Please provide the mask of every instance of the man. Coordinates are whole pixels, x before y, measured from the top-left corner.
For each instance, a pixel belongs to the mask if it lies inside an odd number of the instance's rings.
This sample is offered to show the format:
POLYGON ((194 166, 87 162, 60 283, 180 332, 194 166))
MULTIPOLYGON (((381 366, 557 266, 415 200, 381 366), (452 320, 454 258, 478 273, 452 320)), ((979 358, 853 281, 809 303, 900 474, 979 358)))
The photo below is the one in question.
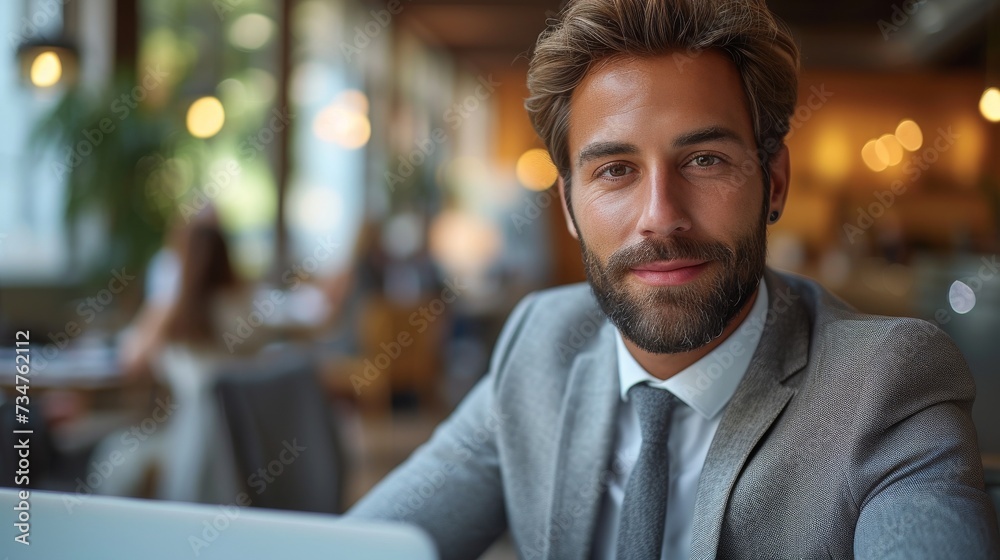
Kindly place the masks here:
POLYGON ((529 69, 527 110, 556 163, 569 229, 581 243, 589 284, 537 292, 517 305, 498 342, 489 373, 427 443, 350 511, 355 517, 398 520, 419 525, 435 540, 443 558, 475 558, 508 528, 521 558, 977 558, 998 556, 996 515, 983 487, 981 462, 970 414, 975 388, 960 352, 944 333, 923 321, 861 315, 811 281, 766 270, 766 225, 780 219, 788 191, 789 156, 783 142, 796 101, 798 53, 791 37, 759 0, 576 0, 540 38, 529 69))

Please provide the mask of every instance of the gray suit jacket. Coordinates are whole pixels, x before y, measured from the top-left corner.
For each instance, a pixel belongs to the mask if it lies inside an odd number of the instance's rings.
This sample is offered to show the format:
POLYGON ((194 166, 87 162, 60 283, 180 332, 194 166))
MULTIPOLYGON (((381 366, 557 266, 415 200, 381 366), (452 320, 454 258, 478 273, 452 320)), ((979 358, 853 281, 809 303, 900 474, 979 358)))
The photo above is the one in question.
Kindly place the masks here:
MULTIPOLYGON (((699 483, 692 530, 692 558, 1000 558, 996 513, 984 489, 981 461, 970 411, 976 390, 964 360, 949 337, 926 321, 861 315, 810 280, 767 271, 770 310, 753 361, 725 410, 707 456, 699 483)), ((418 525, 432 535, 444 559, 475 558, 508 527, 521 558, 580 559, 590 556, 599 508, 611 468, 619 397, 614 328, 600 312, 587 284, 534 293, 520 303, 510 317, 495 348, 490 371, 432 438, 348 512, 353 517, 404 521, 418 525)))

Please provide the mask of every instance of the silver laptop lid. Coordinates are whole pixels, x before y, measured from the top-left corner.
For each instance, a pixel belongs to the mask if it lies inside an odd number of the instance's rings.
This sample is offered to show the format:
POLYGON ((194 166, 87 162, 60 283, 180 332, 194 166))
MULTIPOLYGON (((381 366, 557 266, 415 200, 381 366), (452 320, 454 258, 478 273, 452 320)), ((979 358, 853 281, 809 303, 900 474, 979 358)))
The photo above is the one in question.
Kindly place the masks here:
POLYGON ((0 492, 0 519, 5 520, 0 554, 15 559, 36 559, 91 558, 105 560, 228 560, 285 558, 299 560, 319 559, 382 560, 394 559, 437 560, 434 542, 417 528, 400 524, 360 522, 327 515, 249 508, 236 505, 206 505, 37 491, 31 491, 27 500, 22 500, 17 489, 2 488, 0 492), (26 546, 16 539, 31 543, 26 546))

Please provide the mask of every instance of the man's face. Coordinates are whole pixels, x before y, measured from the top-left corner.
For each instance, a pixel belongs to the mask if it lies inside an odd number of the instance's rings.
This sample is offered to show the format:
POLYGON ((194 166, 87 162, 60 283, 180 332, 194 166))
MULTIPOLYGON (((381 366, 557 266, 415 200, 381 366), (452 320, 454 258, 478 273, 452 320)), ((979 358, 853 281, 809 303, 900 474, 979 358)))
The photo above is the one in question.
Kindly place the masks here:
POLYGON ((627 339, 649 353, 674 353, 694 350, 716 339, 752 297, 764 269, 766 253, 765 219, 770 207, 758 159, 750 114, 736 66, 722 53, 707 50, 693 59, 667 56, 610 59, 593 67, 572 96, 569 132, 572 220, 571 231, 581 242, 587 275, 603 310, 627 339))

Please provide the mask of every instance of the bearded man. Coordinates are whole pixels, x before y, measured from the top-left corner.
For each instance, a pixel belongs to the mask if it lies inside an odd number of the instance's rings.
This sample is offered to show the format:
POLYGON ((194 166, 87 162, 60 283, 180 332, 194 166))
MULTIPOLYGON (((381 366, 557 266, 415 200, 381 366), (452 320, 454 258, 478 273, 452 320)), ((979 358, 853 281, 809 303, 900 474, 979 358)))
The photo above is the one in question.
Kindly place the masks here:
POLYGON ((512 313, 496 346, 489 372, 426 444, 355 506, 349 516, 415 523, 432 536, 443 559, 475 558, 507 529, 521 558, 569 559, 744 558, 981 558, 1000 556, 996 514, 984 487, 981 460, 970 412, 976 390, 962 355, 944 332, 921 320, 862 315, 810 280, 766 269, 766 228, 781 218, 789 188, 789 154, 784 142, 797 97, 798 51, 791 36, 760 0, 575 0, 541 36, 531 58, 526 108, 555 162, 569 231, 580 242, 589 283, 539 292, 524 299, 512 313))

